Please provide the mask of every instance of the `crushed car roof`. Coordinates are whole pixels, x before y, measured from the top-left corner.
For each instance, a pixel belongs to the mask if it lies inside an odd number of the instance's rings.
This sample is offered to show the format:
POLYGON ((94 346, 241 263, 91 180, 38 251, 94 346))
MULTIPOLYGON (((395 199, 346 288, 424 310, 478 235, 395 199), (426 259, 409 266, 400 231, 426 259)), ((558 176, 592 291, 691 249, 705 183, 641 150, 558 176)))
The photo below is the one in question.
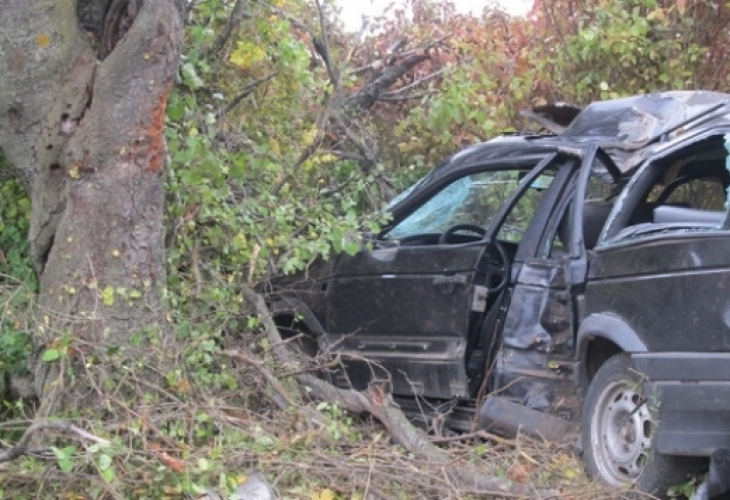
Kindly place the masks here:
MULTIPOLYGON (((553 133, 549 135, 527 135, 509 134, 467 147, 444 160, 419 182, 410 189, 408 193, 425 188, 444 176, 492 161, 505 161, 562 150, 579 154, 593 144, 605 152, 616 165, 606 165, 612 176, 628 176, 649 156, 674 139, 682 135, 724 126, 730 128, 730 94, 705 91, 669 91, 596 102, 582 108, 563 103, 537 107, 522 114, 553 133)), ((387 208, 392 209, 405 199, 399 195, 387 208)))
POLYGON ((622 172, 629 172, 642 162, 655 145, 674 138, 682 134, 721 124, 730 125, 730 94, 704 91, 669 91, 591 103, 576 114, 566 127, 565 109, 578 109, 562 104, 550 107, 536 108, 533 112, 541 115, 541 124, 550 119, 554 127, 545 127, 554 130, 564 129, 557 136, 575 142, 588 142, 598 145, 612 157, 622 172))

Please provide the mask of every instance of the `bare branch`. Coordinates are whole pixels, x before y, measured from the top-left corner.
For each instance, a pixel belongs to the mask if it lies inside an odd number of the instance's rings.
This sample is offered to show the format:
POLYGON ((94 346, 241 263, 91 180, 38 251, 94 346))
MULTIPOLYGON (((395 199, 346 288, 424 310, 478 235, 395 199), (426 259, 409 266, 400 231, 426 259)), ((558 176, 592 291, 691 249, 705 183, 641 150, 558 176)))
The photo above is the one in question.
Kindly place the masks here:
POLYGON ((326 21, 320 0, 316 0, 316 4, 318 13, 321 34, 321 38, 313 38, 313 44, 317 52, 323 60, 332 84, 333 84, 335 91, 339 85, 339 79, 338 72, 334 65, 331 56, 326 25, 326 21))
MULTIPOLYGON (((424 46, 401 52, 394 51, 390 51, 367 64, 359 67, 348 70, 348 74, 360 74, 369 70, 379 70, 384 64, 383 60, 393 61, 410 57, 414 55, 426 53, 431 49, 442 44, 450 36, 444 36, 424 46)), ((401 40, 394 45, 398 50, 402 47, 399 43, 405 40, 401 40)))
POLYGON ((413 88, 417 87, 426 82, 446 72, 450 68, 446 67, 434 72, 419 79, 401 88, 391 91, 385 93, 380 97, 392 97, 396 95, 404 93, 413 88))
POLYGON ((244 88, 241 93, 234 98, 231 102, 222 109, 217 112, 216 117, 219 119, 224 116, 237 106, 241 101, 249 95, 262 84, 269 81, 278 75, 278 71, 271 72, 265 76, 248 83, 244 88))
POLYGON ((391 102, 405 101, 410 100, 419 99, 437 94, 437 91, 430 91, 417 94, 399 95, 393 95, 383 94, 377 98, 378 101, 391 102))
POLYGON ((375 74, 371 80, 367 83, 354 95, 347 99, 344 108, 351 113, 358 111, 363 111, 369 109, 377 100, 380 95, 408 71, 420 63, 431 57, 426 53, 411 56, 399 64, 384 68, 382 72, 375 74))
POLYGON ((282 385, 278 378, 271 373, 262 362, 253 358, 239 350, 225 350, 220 353, 227 357, 244 363, 256 369, 264 378, 269 385, 274 390, 275 395, 272 399, 277 406, 283 411, 298 405, 291 397, 286 389, 282 385))
POLYGON ((342 115, 338 114, 335 118, 343 132, 344 132, 348 140, 355 146, 366 165, 365 167, 366 171, 370 171, 370 167, 376 163, 377 154, 365 145, 355 134, 344 120, 342 115))
POLYGON ((245 18, 249 18, 252 16, 244 10, 247 0, 237 0, 229 17, 225 27, 221 33, 216 38, 210 47, 204 51, 204 56, 210 53, 215 53, 221 50, 240 23, 245 18))
POLYGON ((16 459, 22 456, 30 454, 32 450, 28 448, 30 441, 35 433, 47 430, 55 430, 70 434, 74 434, 82 440, 89 441, 105 446, 111 445, 110 441, 96 436, 66 421, 41 421, 33 424, 27 428, 18 442, 11 448, 0 453, 0 463, 8 462, 16 459))

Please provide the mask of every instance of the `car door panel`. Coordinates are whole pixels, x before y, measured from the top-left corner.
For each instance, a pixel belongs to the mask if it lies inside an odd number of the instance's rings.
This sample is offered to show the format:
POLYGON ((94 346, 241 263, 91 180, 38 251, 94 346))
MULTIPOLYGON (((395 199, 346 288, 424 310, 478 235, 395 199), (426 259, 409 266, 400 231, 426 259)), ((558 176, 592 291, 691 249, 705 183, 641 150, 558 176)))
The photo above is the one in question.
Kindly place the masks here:
POLYGON ((463 337, 467 329, 476 270, 485 250, 485 243, 444 247, 437 249, 430 247, 399 247, 374 250, 341 260, 328 292, 328 315, 327 332, 338 335, 353 335, 359 338, 374 336, 394 339, 398 337, 463 337))
POLYGON ((468 386, 464 358, 471 316, 483 314, 486 303, 486 296, 481 311, 472 310, 482 302, 474 298, 480 294, 486 295, 483 285, 485 273, 480 270, 488 264, 485 256, 486 242, 460 245, 398 246, 367 251, 340 259, 327 291, 327 332, 324 339, 327 346, 340 354, 343 368, 335 373, 335 383, 360 389, 375 380, 387 380, 393 393, 397 395, 420 394, 437 398, 468 397, 468 386))

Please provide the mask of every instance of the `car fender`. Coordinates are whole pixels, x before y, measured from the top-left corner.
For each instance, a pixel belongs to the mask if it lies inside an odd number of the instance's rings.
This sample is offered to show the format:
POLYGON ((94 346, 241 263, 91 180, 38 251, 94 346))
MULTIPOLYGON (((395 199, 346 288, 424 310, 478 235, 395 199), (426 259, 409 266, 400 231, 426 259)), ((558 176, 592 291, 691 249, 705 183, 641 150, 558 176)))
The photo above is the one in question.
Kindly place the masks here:
POLYGON ((273 319, 280 315, 295 315, 301 317, 301 320, 308 329, 315 337, 319 337, 324 334, 324 328, 314 312, 309 307, 306 303, 299 299, 291 297, 283 297, 271 304, 269 308, 273 319))
POLYGON ((631 354, 643 352, 647 352, 647 347, 636 332, 624 318, 611 313, 600 313, 590 315, 582 321, 578 330, 576 342, 577 364, 574 375, 576 384, 583 397, 589 385, 588 367, 586 358, 589 344, 597 338, 605 339, 616 345, 620 351, 631 354))
POLYGON ((628 353, 647 352, 647 347, 627 321, 621 317, 610 313, 602 313, 598 314, 592 314, 582 321, 579 328, 577 336, 577 352, 580 359, 584 356, 590 341, 596 337, 600 337, 610 341, 617 345, 623 351, 628 353))

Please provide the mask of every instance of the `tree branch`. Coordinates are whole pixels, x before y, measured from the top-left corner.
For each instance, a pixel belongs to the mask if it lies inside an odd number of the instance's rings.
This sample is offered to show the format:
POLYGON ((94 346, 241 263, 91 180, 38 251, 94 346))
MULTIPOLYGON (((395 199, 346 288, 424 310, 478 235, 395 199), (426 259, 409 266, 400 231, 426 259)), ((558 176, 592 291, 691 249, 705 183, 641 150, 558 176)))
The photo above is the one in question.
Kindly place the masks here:
POLYGON ((243 9, 248 0, 237 0, 232 10, 225 27, 221 33, 216 38, 210 47, 204 51, 202 56, 204 57, 212 53, 216 53, 221 50, 240 23, 245 18, 249 18, 252 16, 243 9))
POLYGON ((300 20, 283 10, 279 8, 272 5, 267 5, 271 12, 282 17, 288 21, 294 26, 299 29, 309 34, 312 39, 316 38, 316 34, 310 27, 300 20))
POLYGON ((83 440, 97 443, 103 446, 110 446, 112 442, 96 436, 66 421, 43 421, 35 423, 28 427, 18 442, 11 448, 0 453, 0 463, 8 462, 14 460, 31 452, 28 448, 31 439, 35 433, 47 430, 55 430, 67 433, 74 434, 83 440))
POLYGON ((269 81, 278 75, 278 71, 271 72, 265 76, 248 83, 244 88, 239 95, 238 95, 227 105, 216 113, 216 118, 220 119, 233 109, 245 98, 261 85, 269 81))
POLYGON ((321 38, 313 38, 313 44, 317 52, 323 60, 331 82, 335 90, 335 92, 339 85, 339 77, 337 69, 334 66, 334 62, 332 61, 328 38, 328 33, 326 27, 326 22, 323 10, 321 5, 320 0, 316 0, 316 5, 318 13, 319 22, 321 33, 321 38))
POLYGON ((254 368, 259 372, 274 391, 275 395, 272 399, 277 406, 282 410, 286 410, 297 406, 296 402, 292 399, 289 393, 282 385, 278 378, 271 373, 261 361, 254 359, 240 350, 227 350, 220 353, 227 357, 244 363, 254 368))
POLYGON ((426 82, 431 79, 444 73, 448 68, 443 68, 439 70, 429 74, 405 86, 395 90, 389 92, 383 93, 382 97, 392 97, 401 94, 426 82))
MULTIPOLYGON (((446 452, 430 442, 426 436, 409 421, 405 415, 395 404, 390 396, 381 385, 372 384, 366 392, 338 388, 325 381, 307 373, 301 373, 296 379, 310 390, 309 394, 318 399, 336 404, 350 412, 371 414, 382 423, 394 439, 416 456, 426 460, 433 465, 439 467, 450 480, 464 488, 475 492, 516 495, 533 498, 535 494, 535 490, 525 485, 515 484, 506 479, 484 475, 474 469, 453 465, 451 459, 446 452)), ((288 366, 299 364, 291 355, 281 337, 262 296, 244 286, 242 292, 247 301, 252 305, 260 318, 266 335, 273 348, 273 353, 283 365, 288 366)))
POLYGON ((378 101, 389 102, 397 102, 410 100, 419 99, 437 94, 437 91, 430 91, 417 94, 399 95, 391 95, 383 94, 377 98, 378 101))
POLYGON ((408 71, 420 63, 431 57, 426 53, 415 55, 410 57, 396 65, 386 67, 380 72, 372 77, 357 93, 346 100, 344 107, 346 111, 353 113, 356 111, 363 111, 372 107, 384 90, 391 86, 402 76, 408 71))

